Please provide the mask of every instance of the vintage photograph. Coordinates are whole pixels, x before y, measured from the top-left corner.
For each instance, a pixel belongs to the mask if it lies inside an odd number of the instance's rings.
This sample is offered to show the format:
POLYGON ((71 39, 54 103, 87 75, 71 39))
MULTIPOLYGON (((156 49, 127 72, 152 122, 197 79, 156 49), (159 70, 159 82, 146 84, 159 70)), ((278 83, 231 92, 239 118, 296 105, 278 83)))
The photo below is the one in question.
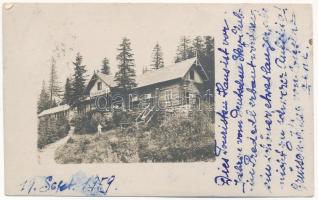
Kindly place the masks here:
MULTIPOLYGON (((127 37, 123 28, 107 36, 107 32, 101 36, 110 41, 119 41, 115 45, 100 44, 106 52, 112 52, 102 56, 87 55, 80 51, 81 43, 76 40, 79 36, 74 33, 72 42, 77 45, 68 44, 64 41, 58 41, 54 44, 51 55, 46 60, 47 76, 43 77, 41 89, 38 93, 37 105, 38 125, 38 134, 37 143, 39 164, 56 163, 60 164, 77 163, 106 163, 167 162, 211 162, 215 161, 214 150, 214 78, 215 72, 214 65, 214 35, 178 35, 172 34, 169 39, 169 33, 152 35, 152 30, 147 40, 127 37), (87 62, 86 56, 98 61, 99 65, 87 62), (138 58, 134 55, 138 51, 138 58), (167 44, 166 40, 173 41, 167 44)), ((148 19, 145 25, 150 30, 156 27, 155 23, 148 19)), ((97 55, 101 54, 97 47, 84 45, 97 55)), ((105 20, 101 22, 105 27, 110 26, 115 22, 105 20)), ((135 35, 141 34, 136 30, 135 35)))
POLYGON ((316 13, 311 4, 287 4, 193 3, 8 3, 3 6, 3 59, 4 161, 5 195, 45 196, 144 197, 311 197, 314 193, 314 169, 313 76, 314 38, 312 13, 316 13))

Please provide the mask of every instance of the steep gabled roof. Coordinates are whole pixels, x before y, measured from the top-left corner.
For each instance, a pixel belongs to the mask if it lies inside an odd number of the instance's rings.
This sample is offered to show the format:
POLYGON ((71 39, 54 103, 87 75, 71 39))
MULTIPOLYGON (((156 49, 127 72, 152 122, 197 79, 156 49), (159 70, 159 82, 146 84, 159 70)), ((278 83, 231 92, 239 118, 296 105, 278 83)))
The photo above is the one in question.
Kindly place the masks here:
POLYGON ((136 76, 136 78, 137 88, 146 86, 154 84, 171 80, 173 80, 184 77, 188 71, 192 66, 197 58, 192 58, 176 63, 172 64, 172 65, 161 68, 157 70, 151 71, 147 71, 146 73, 136 76))
POLYGON ((115 81, 114 80, 114 76, 112 75, 107 75, 100 72, 94 72, 93 76, 92 77, 88 83, 85 89, 84 93, 88 94, 90 89, 91 89, 94 84, 98 78, 99 79, 102 80, 104 83, 110 87, 115 87, 116 85, 115 81))
POLYGON ((70 107, 70 106, 66 104, 64 105, 63 105, 55 107, 42 111, 38 116, 39 117, 41 117, 47 115, 56 113, 68 110, 70 107))
MULTIPOLYGON (((136 88, 140 88, 146 86, 152 85, 158 83, 174 80, 184 77, 196 61, 196 58, 191 58, 159 69, 158 70, 148 71, 146 73, 139 75, 137 75, 135 79, 137 84, 136 88)), ((91 88, 94 84, 97 79, 101 80, 110 87, 116 87, 115 76, 113 75, 106 75, 102 73, 98 72, 95 72, 88 84, 86 88, 85 93, 88 93, 91 88)), ((199 71, 204 71, 204 70, 200 64, 198 62, 199 71)))
POLYGON ((104 82, 110 87, 114 87, 116 86, 116 82, 114 80, 115 76, 114 78, 114 75, 107 75, 100 72, 97 72, 96 75, 104 82))

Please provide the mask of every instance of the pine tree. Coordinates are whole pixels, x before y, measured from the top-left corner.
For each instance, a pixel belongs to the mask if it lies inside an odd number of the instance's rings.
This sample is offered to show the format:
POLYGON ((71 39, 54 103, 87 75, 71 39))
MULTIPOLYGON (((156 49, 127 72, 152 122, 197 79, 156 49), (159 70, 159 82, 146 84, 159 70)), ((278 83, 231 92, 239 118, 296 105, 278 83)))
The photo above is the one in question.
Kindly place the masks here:
POLYGON ((73 78, 74 76, 73 84, 72 89, 73 87, 73 95, 72 93, 73 98, 73 102, 77 102, 84 94, 86 77, 85 73, 86 73, 85 65, 82 65, 82 62, 83 58, 80 54, 78 52, 75 60, 73 63, 75 67, 74 69, 74 73, 73 78))
POLYGON ((64 103, 65 103, 69 105, 72 105, 73 101, 73 90, 71 80, 72 79, 68 78, 66 80, 64 92, 64 101, 63 99, 64 103))
POLYGON ((193 54, 197 55, 199 57, 203 56, 205 53, 205 46, 203 40, 201 36, 196 36, 193 40, 193 54))
POLYGON ((159 43, 156 43, 156 44, 153 50, 152 55, 152 61, 151 66, 153 70, 156 70, 161 68, 164 67, 163 52, 162 54, 161 45, 160 47, 159 43))
POLYGON ((59 97, 61 92, 61 91, 58 80, 56 69, 56 62, 54 58, 55 57, 52 57, 51 64, 50 72, 49 83, 49 87, 50 103, 50 107, 54 107, 54 97, 59 97))
POLYGON ((194 47, 191 45, 190 45, 188 50, 188 54, 187 59, 192 58, 196 56, 196 52, 194 47))
POLYGON ((177 49, 177 54, 175 60, 176 63, 187 59, 192 57, 196 55, 193 55, 193 52, 190 39, 185 36, 183 36, 180 40, 177 49))
POLYGON ((122 89, 125 95, 130 90, 137 85, 135 81, 135 71, 134 67, 135 67, 132 50, 130 46, 131 44, 128 38, 124 37, 126 38, 123 38, 122 43, 120 44, 118 49, 119 53, 116 57, 119 63, 118 66, 118 71, 115 75, 115 80, 117 83, 118 88, 122 89))
POLYGON ((212 56, 213 58, 214 54, 214 38, 213 38, 210 36, 205 36, 205 55, 210 56, 212 56))
POLYGON ((214 48, 214 38, 210 36, 205 36, 204 39, 205 47, 204 52, 204 56, 201 60, 201 64, 202 64, 209 78, 209 80, 207 84, 205 85, 208 86, 204 89, 208 90, 208 89, 213 92, 214 91, 215 73, 214 48))
POLYGON ((110 75, 110 71, 109 60, 105 57, 102 62, 101 73, 108 75, 110 75))
POLYGON ((44 80, 42 83, 42 87, 41 91, 37 104, 37 112, 38 114, 42 112, 42 111, 50 108, 50 97, 47 91, 46 85, 44 80))

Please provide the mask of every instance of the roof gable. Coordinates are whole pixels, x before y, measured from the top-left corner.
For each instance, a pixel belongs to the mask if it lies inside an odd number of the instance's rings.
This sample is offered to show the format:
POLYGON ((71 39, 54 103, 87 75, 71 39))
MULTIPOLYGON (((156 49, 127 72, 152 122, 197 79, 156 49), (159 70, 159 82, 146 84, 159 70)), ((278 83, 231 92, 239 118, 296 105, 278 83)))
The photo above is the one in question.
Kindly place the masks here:
MULTIPOLYGON (((181 78, 182 78, 186 75, 196 62, 196 66, 198 67, 197 71, 202 72, 202 70, 204 70, 195 57, 164 67, 153 71, 149 71, 143 74, 139 75, 138 74, 135 78, 137 85, 136 89, 137 88, 139 88, 159 83, 174 80, 181 78)), ((115 80, 115 76, 113 75, 106 75, 100 72, 94 72, 94 74, 91 79, 87 85, 85 92, 85 94, 89 94, 89 92, 94 85, 97 79, 101 80, 111 88, 113 88, 117 85, 115 80)), ((203 75, 206 74, 204 72, 203 75)))
POLYGON ((100 72, 97 72, 96 75, 106 84, 110 87, 115 87, 117 85, 114 79, 116 78, 112 75, 107 75, 100 72))
POLYGON ((100 72, 94 72, 94 73, 87 85, 85 89, 85 94, 89 94, 89 92, 94 85, 96 81, 97 79, 98 81, 98 79, 102 81, 111 88, 116 86, 116 84, 114 80, 114 76, 112 75, 107 75, 100 72))
POLYGON ((172 80, 184 77, 189 70, 193 65, 196 59, 197 58, 190 58, 192 59, 187 59, 187 60, 172 64, 172 65, 161 68, 157 70, 151 71, 149 71, 143 74, 136 76, 136 78, 137 88, 138 88, 158 83, 172 80))

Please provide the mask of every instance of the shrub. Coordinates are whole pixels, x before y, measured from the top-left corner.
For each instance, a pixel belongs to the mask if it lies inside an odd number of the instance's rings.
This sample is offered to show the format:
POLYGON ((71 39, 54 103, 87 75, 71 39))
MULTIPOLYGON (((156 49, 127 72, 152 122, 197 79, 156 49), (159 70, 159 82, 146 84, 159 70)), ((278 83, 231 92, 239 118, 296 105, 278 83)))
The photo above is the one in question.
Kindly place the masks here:
MULTIPOLYGON (((201 110, 195 110, 190 112, 189 115, 174 114, 169 117, 162 123, 158 126, 152 127, 150 130, 150 139, 147 140, 148 144, 144 142, 139 144, 139 157, 142 162, 152 161, 155 162, 174 162, 206 160, 214 158, 213 150, 214 142, 214 132, 211 112, 206 109, 201 110)), ((145 138, 141 139, 145 141, 145 138)))
POLYGON ((55 153, 55 159, 57 163, 82 163, 105 162, 138 162, 138 149, 136 143, 137 141, 129 136, 125 136, 122 133, 113 131, 107 135, 79 135, 75 136, 67 141, 67 143, 58 148, 55 153), (121 136, 114 140, 115 136, 119 136, 117 135, 121 136))
POLYGON ((169 148, 165 148, 160 150, 156 149, 158 148, 150 149, 139 150, 139 157, 141 162, 149 162, 147 161, 156 162, 191 162, 209 160, 213 160, 215 156, 211 153, 213 150, 213 144, 209 144, 201 147, 196 147, 192 148, 186 147, 180 148, 182 147, 176 148, 171 147, 169 148))
POLYGON ((104 131, 109 130, 113 128, 113 123, 112 118, 109 114, 105 113, 104 113, 94 112, 96 113, 92 113, 90 121, 90 126, 92 130, 92 131, 96 132, 98 124, 101 124, 102 128, 104 131))
POLYGON ((113 126, 112 118, 106 114, 101 113, 92 111, 90 112, 85 113, 87 114, 76 114, 72 120, 73 123, 75 127, 74 131, 76 134, 95 133, 97 132, 98 123, 99 125, 100 123, 103 128, 103 130, 109 130, 114 127, 113 126))
POLYGON ((114 110, 112 113, 112 117, 114 125, 118 127, 118 125, 119 127, 121 123, 126 123, 128 120, 128 116, 127 112, 120 110, 114 110))
POLYGON ((135 123, 135 120, 139 113, 136 113, 132 111, 115 110, 112 113, 112 121, 114 125, 114 126, 119 127, 122 123, 133 124, 135 123))
POLYGON ((38 129, 38 140, 37 145, 39 149, 41 149, 47 145, 52 143, 66 136, 67 135, 69 130, 70 130, 70 126, 66 117, 61 117, 57 119, 48 117, 44 117, 39 120, 38 129))
POLYGON ((75 133, 79 133, 83 131, 85 128, 85 124, 87 120, 85 115, 83 114, 78 114, 74 115, 74 116, 72 120, 71 120, 74 125, 74 131, 75 133))
POLYGON ((68 137, 67 143, 74 143, 74 140, 71 136, 69 139, 68 137))
POLYGON ((95 113, 91 113, 91 112, 87 114, 86 124, 85 129, 86 132, 91 133, 96 133, 97 131, 97 127, 100 122, 100 120, 96 117, 94 116, 97 116, 93 114, 95 113))
POLYGON ((89 140, 85 138, 85 139, 79 141, 79 148, 81 153, 85 153, 87 149, 87 147, 90 143, 90 141, 89 140))
POLYGON ((159 110, 159 111, 156 112, 156 113, 147 125, 148 126, 144 127, 143 126, 144 130, 150 130, 152 128, 157 128, 163 123, 164 119, 164 115, 165 115, 164 111, 159 110))
POLYGON ((120 161, 121 162, 127 163, 130 162, 138 162, 139 158, 138 157, 138 151, 137 142, 135 138, 128 136, 121 136, 120 139, 111 145, 112 149, 112 153, 114 153, 120 161))
POLYGON ((74 133, 79 134, 94 133, 97 131, 97 127, 96 120, 95 122, 93 118, 92 120, 92 113, 89 112, 85 114, 76 114, 72 120, 74 124, 74 133))
MULTIPOLYGON (((135 124, 129 124, 125 129, 115 129, 104 134, 100 135, 90 135, 88 134, 75 136, 69 139, 66 144, 56 150, 56 161, 59 163, 81 163, 104 162, 183 162, 206 161, 210 161, 214 159, 214 134, 211 110, 204 109, 191 111, 188 115, 182 114, 175 114, 162 120, 162 116, 158 115, 157 118, 153 118, 157 123, 153 125, 149 124, 141 124, 136 127, 135 124)), ((104 115, 100 113, 95 113, 90 116, 92 118, 79 118, 92 126, 101 123, 104 127, 107 123, 119 125, 124 122, 132 122, 135 118, 134 113, 129 113, 122 111, 118 111, 113 113, 112 117, 104 115)))

